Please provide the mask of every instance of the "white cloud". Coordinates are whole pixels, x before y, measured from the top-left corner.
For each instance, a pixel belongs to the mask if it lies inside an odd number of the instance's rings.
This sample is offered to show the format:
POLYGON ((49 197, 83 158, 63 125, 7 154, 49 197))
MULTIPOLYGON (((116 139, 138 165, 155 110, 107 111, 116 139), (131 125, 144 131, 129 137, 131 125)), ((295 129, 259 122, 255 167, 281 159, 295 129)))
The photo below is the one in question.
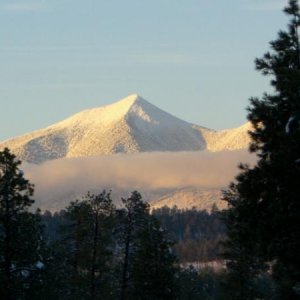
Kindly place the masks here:
POLYGON ((82 195, 91 190, 98 190, 107 189, 129 191, 135 190, 152 192, 159 190, 175 189, 187 187, 220 188, 226 187, 234 178, 238 172, 237 166, 241 162, 253 163, 256 158, 245 150, 233 151, 212 153, 208 152, 162 152, 146 153, 127 155, 123 154, 82 158, 62 159, 47 162, 40 165, 24 164, 25 175, 36 187, 36 198, 39 199, 38 203, 43 203, 42 207, 52 208, 55 207, 62 208, 76 196, 82 195))

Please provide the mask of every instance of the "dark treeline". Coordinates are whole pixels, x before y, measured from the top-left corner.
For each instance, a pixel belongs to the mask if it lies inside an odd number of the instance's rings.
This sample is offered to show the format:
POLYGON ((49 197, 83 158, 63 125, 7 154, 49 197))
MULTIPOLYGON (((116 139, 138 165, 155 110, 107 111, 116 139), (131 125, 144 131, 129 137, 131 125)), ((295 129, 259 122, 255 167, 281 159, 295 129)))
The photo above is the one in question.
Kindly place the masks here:
MULTIPOLYGON (((149 204, 143 201, 141 195, 136 191, 132 192, 131 196, 122 200, 122 207, 116 209, 108 192, 104 191, 98 194, 87 193, 82 199, 71 202, 65 210, 52 214, 48 212, 42 213, 38 210, 34 213, 29 209, 34 202, 32 198, 34 190, 33 185, 26 179, 19 167, 21 163, 7 148, 0 152, 0 287, 1 299, 9 300, 42 299, 81 299, 85 300, 104 299, 133 300, 146 299, 229 299, 224 289, 227 276, 225 269, 217 270, 207 267, 195 268, 192 263, 205 262, 217 258, 220 246, 215 247, 220 239, 224 239, 224 229, 220 216, 224 215, 214 207, 211 212, 192 210, 180 210, 175 207, 170 209, 166 207, 150 212, 149 204), (180 264, 188 262, 192 264, 180 264)), ((266 274, 257 281, 268 296, 272 287, 270 275, 266 274)))
POLYGON ((189 209, 183 209, 164 207, 153 210, 153 215, 158 218, 164 228, 170 233, 172 238, 176 242, 173 247, 181 263, 194 262, 206 262, 220 259, 220 255, 222 251, 222 246, 221 241, 224 240, 225 234, 225 228, 220 212, 214 204, 211 212, 195 210, 195 208, 189 209))
MULTIPOLYGON (((0 289, 1 299, 9 300, 36 299, 125 299, 216 299, 220 293, 219 279, 222 275, 208 269, 199 271, 192 267, 181 267, 174 246, 174 238, 180 237, 180 242, 194 238, 199 241, 216 237, 205 227, 218 219, 217 212, 212 213, 171 209, 164 208, 151 214, 149 204, 143 201, 141 195, 136 191, 132 192, 131 196, 122 200, 122 208, 115 208, 109 193, 104 190, 98 194, 87 193, 82 199, 71 202, 65 210, 52 214, 48 212, 42 214, 38 209, 34 214, 30 209, 34 201, 32 197, 34 190, 33 185, 26 179, 19 167, 21 163, 7 148, 0 152, 0 289), (168 233, 167 227, 171 228, 174 224, 174 229, 168 233), (203 233, 196 234, 201 229, 203 233)), ((216 226, 214 230, 220 233, 220 228, 216 226)))
MULTIPOLYGON (((186 263, 209 262, 219 260, 222 252, 222 245, 221 241, 225 239, 225 227, 222 218, 221 212, 214 205, 211 212, 204 211, 200 211, 194 208, 190 209, 178 209, 176 206, 172 208, 164 207, 153 210, 151 214, 158 220, 162 228, 165 230, 168 237, 174 243, 172 248, 180 263, 186 263)), ((61 238, 61 232, 59 229, 68 221, 66 210, 64 210, 52 214, 46 210, 41 216, 45 227, 47 238, 52 242, 61 238)))

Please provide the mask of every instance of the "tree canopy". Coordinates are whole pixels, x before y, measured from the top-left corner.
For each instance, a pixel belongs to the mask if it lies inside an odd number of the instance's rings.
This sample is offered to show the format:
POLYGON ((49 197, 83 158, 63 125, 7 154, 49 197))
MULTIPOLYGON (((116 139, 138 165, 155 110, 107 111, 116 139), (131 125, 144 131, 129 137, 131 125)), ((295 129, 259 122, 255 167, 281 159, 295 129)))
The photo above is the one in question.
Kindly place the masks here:
POLYGON ((300 205, 299 196, 300 174, 300 55, 299 34, 300 18, 299 5, 297 0, 290 0, 284 11, 289 16, 289 23, 286 31, 280 31, 276 40, 270 43, 271 50, 261 58, 256 60, 256 68, 264 75, 272 77, 270 83, 274 90, 272 94, 265 93, 261 98, 251 98, 248 117, 254 127, 250 134, 252 140, 250 150, 258 155, 258 163, 252 167, 245 165, 241 165, 241 172, 223 196, 230 206, 225 215, 228 229, 227 257, 231 271, 239 272, 238 278, 247 280, 246 274, 256 273, 257 277, 264 266, 263 262, 272 267, 272 274, 277 281, 281 299, 299 299, 300 275, 300 262, 298 253, 300 244, 300 205))

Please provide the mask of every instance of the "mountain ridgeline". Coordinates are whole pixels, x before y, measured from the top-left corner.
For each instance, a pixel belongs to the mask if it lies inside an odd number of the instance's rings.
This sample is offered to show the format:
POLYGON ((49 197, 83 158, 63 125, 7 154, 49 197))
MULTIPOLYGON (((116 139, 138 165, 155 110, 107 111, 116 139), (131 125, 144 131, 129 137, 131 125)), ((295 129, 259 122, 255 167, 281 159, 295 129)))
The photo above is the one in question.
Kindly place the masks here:
POLYGON ((22 160, 31 163, 41 163, 53 159, 113 154, 118 153, 132 153, 162 151, 199 151, 203 150, 216 151, 246 149, 249 143, 248 131, 251 127, 248 123, 236 129, 217 131, 211 130, 182 120, 156 107, 137 95, 133 94, 113 104, 83 111, 67 119, 43 129, 4 141, 0 143, 0 149, 9 148, 22 160))

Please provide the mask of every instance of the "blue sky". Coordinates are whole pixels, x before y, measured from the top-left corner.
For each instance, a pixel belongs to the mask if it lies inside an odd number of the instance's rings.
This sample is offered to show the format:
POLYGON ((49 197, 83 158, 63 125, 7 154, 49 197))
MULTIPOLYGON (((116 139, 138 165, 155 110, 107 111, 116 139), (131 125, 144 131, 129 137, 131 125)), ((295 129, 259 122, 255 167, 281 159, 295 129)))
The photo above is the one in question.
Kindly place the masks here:
POLYGON ((187 121, 215 129, 220 129, 239 126, 246 121, 246 108, 250 96, 259 96, 268 89, 268 80, 254 70, 254 57, 260 57, 269 48, 268 42, 276 38, 277 30, 285 28, 287 20, 281 10, 288 1, 280 0, 155 0, 149 1, 133 0, 0 0, 0 140, 44 127, 67 117, 85 108, 101 106, 115 101, 136 92, 153 104, 187 121))

